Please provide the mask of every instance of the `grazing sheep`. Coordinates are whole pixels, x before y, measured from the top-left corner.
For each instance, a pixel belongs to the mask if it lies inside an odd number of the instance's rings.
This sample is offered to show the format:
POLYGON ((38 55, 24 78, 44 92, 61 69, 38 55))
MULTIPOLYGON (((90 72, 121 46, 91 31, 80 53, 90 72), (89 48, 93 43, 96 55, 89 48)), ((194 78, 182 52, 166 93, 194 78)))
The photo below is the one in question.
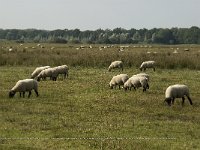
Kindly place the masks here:
POLYGON ((150 79, 150 76, 148 74, 144 73, 140 73, 132 76, 142 76, 147 78, 149 82, 150 79))
POLYGON ((36 76, 37 78, 37 76, 41 71, 45 69, 50 68, 50 66, 43 66, 41 67, 37 67, 33 72, 31 75, 31 77, 33 80, 36 76))
POLYGON ((176 98, 182 98, 182 105, 184 104, 184 100, 185 100, 184 96, 186 96, 188 99, 191 105, 193 104, 191 98, 190 99, 189 89, 186 85, 176 84, 177 85, 172 85, 167 88, 165 94, 165 102, 167 102, 170 107, 171 103, 174 104, 175 97, 176 98))
POLYGON ((144 72, 146 69, 147 68, 153 68, 154 72, 155 70, 155 61, 146 61, 142 63, 140 67, 141 72, 144 68, 144 72))
POLYGON ((64 78, 68 77, 68 73, 69 67, 67 65, 63 65, 61 66, 55 67, 59 76, 59 74, 64 74, 64 78))
POLYGON ((115 68, 121 68, 123 72, 123 62, 121 61, 115 61, 113 62, 112 62, 108 69, 108 71, 110 71, 115 68))
POLYGON ((28 98, 30 97, 32 89, 33 91, 33 88, 37 96, 39 96, 38 91, 38 82, 36 80, 32 79, 25 79, 23 80, 19 80, 14 87, 10 90, 9 95, 10 98, 14 97, 15 93, 18 92, 20 93, 20 97, 21 97, 21 93, 23 93, 23 97, 25 97, 25 92, 29 92, 28 98))
POLYGON ((41 77, 44 81, 47 77, 50 77, 50 79, 53 79, 51 80, 56 81, 57 80, 58 72, 56 69, 57 68, 48 68, 44 70, 43 70, 39 73, 37 77, 37 81, 40 81, 41 77))
MULTIPOLYGON (((132 76, 141 76, 146 77, 148 82, 149 82, 150 78, 150 76, 148 74, 144 73, 140 73, 132 76)), ((147 82, 147 89, 149 89, 149 84, 147 82)))
POLYGON ((143 87, 143 92, 146 91, 147 87, 148 89, 148 79, 146 77, 142 76, 133 76, 127 80, 124 84, 124 89, 126 90, 129 89, 130 91, 133 86, 135 90, 140 87, 143 87))
POLYGON ((120 90, 120 85, 124 85, 124 84, 128 79, 128 75, 126 74, 119 74, 121 75, 117 75, 112 78, 109 84, 109 85, 112 90, 114 86, 115 88, 118 84, 120 90))

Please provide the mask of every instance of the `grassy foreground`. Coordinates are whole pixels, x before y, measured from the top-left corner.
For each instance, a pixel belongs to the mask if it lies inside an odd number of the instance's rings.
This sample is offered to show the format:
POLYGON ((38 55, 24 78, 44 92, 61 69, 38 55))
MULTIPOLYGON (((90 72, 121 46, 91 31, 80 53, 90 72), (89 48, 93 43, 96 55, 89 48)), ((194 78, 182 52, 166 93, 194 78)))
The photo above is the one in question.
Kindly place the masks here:
MULTIPOLYGON (((43 81, 39 82, 39 95, 38 99, 33 91, 30 99, 26 98, 20 98, 18 93, 13 99, 8 99, 8 92, 19 79, 28 78, 35 67, 24 67, 0 67, 0 149, 167 149, 200 149, 200 103, 199 99, 200 95, 199 89, 200 89, 199 79, 200 73, 199 71, 184 69, 173 70, 165 69, 157 69, 156 72, 149 70, 147 72, 150 76, 150 89, 143 94, 142 89, 135 91, 127 91, 116 89, 109 89, 108 84, 113 75, 119 74, 118 70, 111 72, 107 72, 106 68, 90 68, 70 67, 69 79, 63 80, 60 77, 57 82, 49 81, 43 81), (163 103, 165 90, 170 84, 183 83, 189 86, 194 106, 189 105, 188 99, 185 102, 185 106, 181 107, 181 100, 176 100, 174 106, 170 107, 163 103)), ((131 68, 125 68, 123 72, 130 76, 140 71, 133 67, 131 68)))

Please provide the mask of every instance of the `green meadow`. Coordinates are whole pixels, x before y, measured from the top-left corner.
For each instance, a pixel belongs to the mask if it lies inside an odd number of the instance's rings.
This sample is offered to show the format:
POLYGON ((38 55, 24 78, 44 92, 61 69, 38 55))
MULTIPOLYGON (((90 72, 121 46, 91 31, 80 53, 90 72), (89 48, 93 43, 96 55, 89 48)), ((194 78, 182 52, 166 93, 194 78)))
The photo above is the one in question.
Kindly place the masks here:
POLYGON ((162 149, 166 150, 173 149, 200 149, 200 90, 199 78, 200 76, 200 45, 146 45, 131 45, 119 52, 120 45, 114 45, 110 48, 99 49, 103 45, 94 45, 90 48, 78 49, 81 45, 58 44, 48 44, 44 43, 44 48, 38 47, 36 43, 24 43, 22 47, 18 43, 6 42, 0 42, 0 149, 4 150, 23 149, 39 150, 40 149, 79 149, 83 150, 94 149, 109 149, 162 149), (69 77, 64 81, 60 75, 57 81, 48 80, 39 82, 39 96, 37 98, 33 90, 31 97, 27 98, 28 92, 25 98, 20 98, 19 93, 12 98, 8 98, 8 93, 18 80, 28 78, 36 67, 44 65, 55 66, 65 64, 69 66, 69 77), (113 76, 124 72, 130 76, 140 72, 139 67, 141 63, 146 60, 155 60, 157 64, 155 73, 152 69, 147 69, 146 73, 150 75, 150 79, 149 83, 150 87, 146 92, 142 92, 142 88, 130 91, 124 91, 124 89, 110 89, 108 85, 113 76), (165 96, 165 91, 168 86, 177 83, 188 85, 193 103, 192 107, 186 98, 184 107, 181 104, 181 99, 176 99, 174 105, 170 107, 164 102, 165 96), (108 73, 107 69, 112 60, 122 60, 124 63, 124 71, 116 69, 108 73), (14 51, 9 51, 10 45, 14 51), (172 53, 176 50, 179 53, 172 53))

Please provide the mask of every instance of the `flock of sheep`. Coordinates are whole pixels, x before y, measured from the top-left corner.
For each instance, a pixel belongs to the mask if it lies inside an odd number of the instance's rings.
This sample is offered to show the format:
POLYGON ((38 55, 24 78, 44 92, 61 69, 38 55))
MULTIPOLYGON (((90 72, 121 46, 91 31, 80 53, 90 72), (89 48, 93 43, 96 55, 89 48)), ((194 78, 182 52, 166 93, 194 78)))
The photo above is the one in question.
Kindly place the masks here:
POLYGON ((29 92, 28 98, 29 96, 30 98, 31 92, 33 89, 38 97, 39 96, 38 91, 38 82, 36 82, 41 80, 41 78, 45 81, 48 76, 51 80, 56 81, 58 76, 58 75, 63 74, 65 79, 68 75, 68 71, 69 69, 67 65, 61 65, 63 66, 59 66, 51 68, 50 66, 46 66, 38 67, 35 69, 31 75, 31 79, 29 79, 19 80, 14 87, 10 90, 9 95, 10 98, 14 97, 15 93, 18 92, 20 93, 20 98, 22 93, 24 98, 25 96, 25 92, 29 92))
MULTIPOLYGON (((40 79, 46 80, 47 77, 56 82, 58 75, 63 74, 65 79, 68 75, 68 71, 69 69, 67 65, 61 65, 63 66, 59 66, 51 68, 50 66, 37 67, 33 72, 31 75, 31 79, 29 79, 19 80, 14 87, 10 90, 9 95, 10 98, 14 96, 16 92, 20 92, 20 98, 23 93, 23 97, 25 97, 25 92, 29 92, 28 96, 29 98, 33 89, 38 97, 39 96, 38 91, 38 82, 36 82, 42 80, 40 79)), ((121 87, 122 85, 125 90, 131 90, 133 87, 136 91, 137 88, 142 87, 144 93, 148 88, 149 90, 149 83, 150 77, 148 74, 144 73, 139 73, 129 78, 127 74, 120 74, 115 76, 114 75, 109 84, 110 88, 112 89, 117 86, 121 87)), ((186 85, 176 84, 177 85, 172 85, 167 88, 165 94, 165 102, 167 102, 169 106, 174 103, 175 98, 182 98, 182 105, 184 104, 185 96, 187 97, 191 105, 193 104, 190 95, 188 87, 186 85)), ((155 61, 146 61, 141 64, 140 69, 142 71, 147 69, 148 68, 152 68, 155 72, 155 61)), ((122 70, 123 72, 123 62, 121 61, 113 61, 108 68, 108 71, 111 71, 113 69, 118 68, 122 70)))
MULTIPOLYGON (((129 78, 127 74, 121 74, 114 76, 113 77, 110 82, 109 85, 112 90, 113 88, 114 87, 119 86, 120 89, 121 84, 125 90, 129 89, 130 91, 132 87, 136 90, 137 88, 142 87, 143 88, 143 92, 149 89, 149 80, 150 78, 148 74, 144 73, 138 73, 140 74, 133 75, 133 76, 129 78)), ((186 85, 178 84, 174 84, 176 85, 172 85, 167 88, 165 94, 165 102, 167 102, 170 107, 174 102, 175 98, 182 98, 182 105, 183 105, 185 100, 184 96, 186 96, 188 99, 191 105, 193 104, 191 99, 190 96, 189 89, 186 85)), ((154 72, 155 70, 155 61, 146 61, 141 64, 140 68, 141 72, 143 69, 144 71, 148 68, 153 68, 154 72)), ((123 62, 121 61, 115 61, 113 62, 112 62, 108 69, 108 71, 111 71, 111 69, 118 68, 122 69, 123 71, 123 62)))

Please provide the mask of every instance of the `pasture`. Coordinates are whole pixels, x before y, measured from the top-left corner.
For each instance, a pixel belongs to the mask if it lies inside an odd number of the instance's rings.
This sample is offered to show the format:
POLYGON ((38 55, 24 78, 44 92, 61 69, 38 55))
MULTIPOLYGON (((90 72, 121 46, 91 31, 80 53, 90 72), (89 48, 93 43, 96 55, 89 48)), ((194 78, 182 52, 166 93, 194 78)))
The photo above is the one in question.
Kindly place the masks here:
MULTIPOLYGON (((199 80, 200 72, 199 53, 200 47, 197 45, 191 45, 173 46, 162 46, 156 45, 149 47, 132 46, 121 52, 118 51, 120 45, 115 45, 111 48, 99 50, 99 45, 93 45, 93 49, 76 49, 79 45, 46 44, 44 48, 22 48, 16 43, 1 43, 0 58, 0 120, 0 148, 3 149, 167 149, 200 149, 200 110, 199 91, 200 87, 199 80), (8 99, 8 93, 18 80, 28 78, 36 66, 44 65, 57 66, 55 65, 67 64, 69 67, 69 77, 65 80, 59 77, 57 81, 52 81, 48 80, 39 82, 39 97, 37 97, 33 91, 30 98, 20 98, 18 92, 13 99, 8 99), (146 73, 150 74, 150 89, 146 92, 142 92, 142 88, 126 92, 122 89, 109 89, 108 85, 113 75, 122 73, 122 71, 116 70, 108 72, 107 67, 112 60, 123 60, 125 64, 123 73, 127 73, 130 76, 140 72, 138 68, 141 62, 145 60, 155 60, 157 64, 156 72, 147 69, 146 73), (174 105, 170 107, 163 103, 165 90, 169 85, 179 83, 188 85, 194 105, 190 106, 187 98, 183 107, 181 105, 181 99, 176 99, 174 105), (12 45, 16 51, 8 52, 6 47, 12 45), (179 54, 173 54, 174 49, 178 49, 179 54), (184 51, 188 46, 191 51, 184 51), (56 47, 52 51, 51 47, 56 47)), ((23 46, 32 47, 36 43, 24 43, 23 46)))

